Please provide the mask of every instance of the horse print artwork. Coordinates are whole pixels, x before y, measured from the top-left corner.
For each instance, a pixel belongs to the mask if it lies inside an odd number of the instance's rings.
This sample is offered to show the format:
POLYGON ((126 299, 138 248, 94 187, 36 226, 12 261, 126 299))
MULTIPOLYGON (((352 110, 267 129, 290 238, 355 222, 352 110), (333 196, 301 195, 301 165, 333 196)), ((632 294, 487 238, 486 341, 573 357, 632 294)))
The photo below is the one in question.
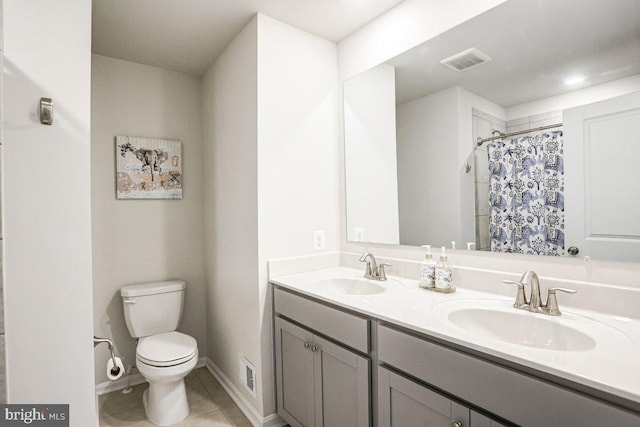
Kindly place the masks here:
POLYGON ((489 204, 490 208, 490 228, 491 250, 495 252, 503 252, 560 256, 564 254, 564 169, 562 129, 520 136, 509 139, 495 141, 488 145, 490 184, 489 204))
POLYGON ((181 143, 177 141, 121 136, 116 136, 116 156, 117 160, 116 183, 116 194, 118 199, 182 199, 182 164, 181 143))

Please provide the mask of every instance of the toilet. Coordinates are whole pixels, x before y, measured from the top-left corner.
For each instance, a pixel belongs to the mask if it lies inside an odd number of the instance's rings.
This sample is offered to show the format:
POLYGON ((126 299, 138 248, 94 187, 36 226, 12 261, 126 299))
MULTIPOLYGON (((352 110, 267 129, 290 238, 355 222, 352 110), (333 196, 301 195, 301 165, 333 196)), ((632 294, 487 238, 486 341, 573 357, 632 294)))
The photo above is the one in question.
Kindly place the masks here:
POLYGON ((123 303, 125 321, 131 336, 138 339, 136 351, 136 366, 140 373, 149 383, 149 388, 144 392, 143 402, 147 418, 156 425, 167 426, 180 422, 188 416, 189 410, 184 381, 184 377, 192 371, 198 360, 198 350, 196 341, 193 337, 176 331, 182 317, 186 282, 179 280, 174 280, 123 286, 120 291, 123 303))

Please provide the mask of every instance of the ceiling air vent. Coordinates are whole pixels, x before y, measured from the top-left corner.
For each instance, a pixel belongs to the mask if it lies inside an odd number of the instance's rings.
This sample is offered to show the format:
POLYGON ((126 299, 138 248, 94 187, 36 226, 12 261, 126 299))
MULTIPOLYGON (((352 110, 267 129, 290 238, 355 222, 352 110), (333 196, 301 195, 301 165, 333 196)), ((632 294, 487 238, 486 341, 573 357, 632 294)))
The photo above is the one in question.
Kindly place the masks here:
POLYGON ((493 59, 483 52, 475 48, 471 48, 440 61, 440 63, 454 70, 459 71, 467 70, 481 64, 492 60, 493 59))

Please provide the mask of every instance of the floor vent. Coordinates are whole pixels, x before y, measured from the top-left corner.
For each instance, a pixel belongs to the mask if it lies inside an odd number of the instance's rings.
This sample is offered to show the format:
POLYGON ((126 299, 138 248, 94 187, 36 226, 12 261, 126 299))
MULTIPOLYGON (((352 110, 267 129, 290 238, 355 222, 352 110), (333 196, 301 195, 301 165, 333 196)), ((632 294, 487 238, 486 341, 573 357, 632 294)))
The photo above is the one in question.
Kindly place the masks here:
POLYGON ((256 386, 255 369, 253 365, 239 353, 239 373, 241 384, 255 399, 256 395, 256 386))
POLYGON ((493 59, 483 52, 475 48, 471 48, 440 61, 440 63, 456 71, 464 71, 484 63, 492 60, 493 59))

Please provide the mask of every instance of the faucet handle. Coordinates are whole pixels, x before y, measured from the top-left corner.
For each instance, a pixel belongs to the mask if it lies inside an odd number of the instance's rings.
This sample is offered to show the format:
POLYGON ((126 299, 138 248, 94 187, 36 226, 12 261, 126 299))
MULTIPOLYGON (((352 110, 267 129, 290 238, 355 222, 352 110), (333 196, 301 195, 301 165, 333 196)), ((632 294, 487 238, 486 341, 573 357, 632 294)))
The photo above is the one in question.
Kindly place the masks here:
POLYGON ((558 304, 557 300, 556 291, 565 292, 565 293, 574 294, 578 291, 568 288, 557 287, 549 288, 548 293, 547 302, 543 310, 548 314, 554 316, 560 316, 561 314, 558 304))
POLYGON ((381 263, 378 267, 378 280, 382 281, 386 281, 387 279, 385 268, 387 266, 392 266, 391 264, 385 263, 381 263))
POLYGON ((556 287, 551 287, 553 288, 549 288, 548 292, 551 294, 555 294, 556 291, 559 291, 571 294, 573 294, 577 293, 577 291, 573 289, 568 288, 556 287))
POLYGON ((517 281, 509 280, 502 280, 502 283, 507 284, 517 285, 518 287, 516 298, 516 300, 513 306, 516 308, 523 308, 528 304, 524 290, 525 284, 521 282, 517 281))

